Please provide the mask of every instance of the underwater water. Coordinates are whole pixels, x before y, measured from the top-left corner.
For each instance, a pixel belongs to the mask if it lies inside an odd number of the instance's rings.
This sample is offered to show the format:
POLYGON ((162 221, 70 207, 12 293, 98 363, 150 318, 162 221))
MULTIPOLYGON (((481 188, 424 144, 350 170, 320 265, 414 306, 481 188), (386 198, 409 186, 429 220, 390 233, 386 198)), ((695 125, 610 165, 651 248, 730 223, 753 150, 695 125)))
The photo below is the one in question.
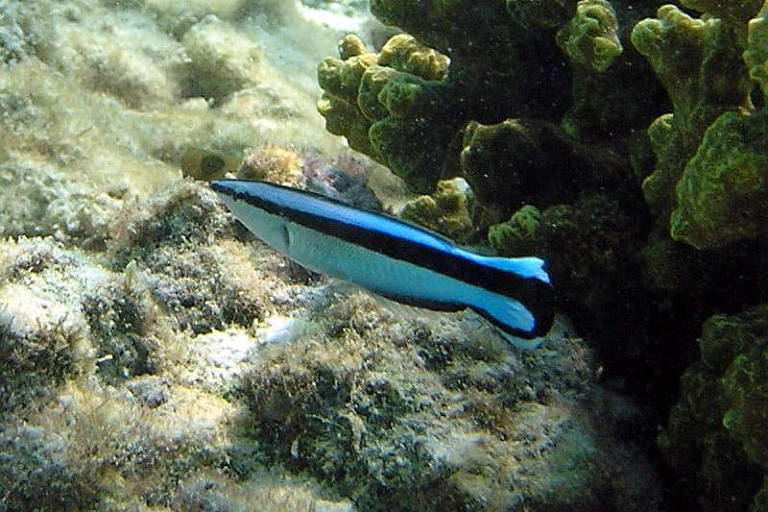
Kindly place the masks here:
POLYGON ((768 511, 768 308, 766 304, 768 205, 768 2, 581 0, 452 0, 0 0, 0 511, 619 511, 768 511))

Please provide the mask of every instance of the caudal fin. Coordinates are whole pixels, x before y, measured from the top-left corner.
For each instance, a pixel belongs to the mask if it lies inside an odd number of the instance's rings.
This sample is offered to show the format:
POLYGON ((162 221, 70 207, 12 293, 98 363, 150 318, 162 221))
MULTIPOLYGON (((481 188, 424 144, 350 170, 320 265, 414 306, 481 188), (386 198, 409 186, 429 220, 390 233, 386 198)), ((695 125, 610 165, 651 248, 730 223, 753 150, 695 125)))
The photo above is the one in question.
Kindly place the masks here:
POLYGON ((533 280, 536 285, 519 294, 519 299, 488 291, 480 295, 469 307, 492 323, 503 335, 508 341, 518 347, 527 349, 534 348, 541 344, 542 338, 551 328, 554 318, 554 309, 552 289, 548 282, 533 280))

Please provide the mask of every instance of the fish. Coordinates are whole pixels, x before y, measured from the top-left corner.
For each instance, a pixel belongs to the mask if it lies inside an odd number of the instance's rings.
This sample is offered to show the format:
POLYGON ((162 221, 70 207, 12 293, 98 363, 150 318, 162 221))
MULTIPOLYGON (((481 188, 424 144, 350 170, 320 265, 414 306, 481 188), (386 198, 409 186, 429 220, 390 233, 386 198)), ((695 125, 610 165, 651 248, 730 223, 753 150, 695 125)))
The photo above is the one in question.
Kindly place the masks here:
POLYGON ((458 246, 449 239, 427 229, 387 214, 356 208, 316 193, 257 180, 227 180, 211 180, 210 186, 239 221, 263 242, 310 270, 354 283, 374 293, 403 304, 441 311, 457 311, 470 309, 489 321, 513 345, 525 349, 537 348, 553 324, 554 310, 553 288, 543 260, 535 256, 510 258, 481 255, 458 246))

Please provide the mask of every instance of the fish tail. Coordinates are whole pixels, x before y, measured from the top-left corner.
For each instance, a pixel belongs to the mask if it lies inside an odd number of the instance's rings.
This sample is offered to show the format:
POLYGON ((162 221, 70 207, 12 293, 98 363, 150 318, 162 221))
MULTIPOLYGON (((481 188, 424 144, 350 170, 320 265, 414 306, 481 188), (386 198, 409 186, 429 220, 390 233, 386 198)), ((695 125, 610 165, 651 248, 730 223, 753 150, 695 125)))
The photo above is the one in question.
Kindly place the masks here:
MULTIPOLYGON (((522 286, 520 281, 516 281, 517 286, 509 291, 509 295, 485 291, 474 298, 468 306, 493 324, 508 341, 517 347, 527 349, 535 348, 542 343, 542 338, 551 328, 554 318, 554 299, 552 287, 548 279, 541 279, 537 276, 522 280, 522 286)), ((503 279, 503 272, 499 277, 503 279)))

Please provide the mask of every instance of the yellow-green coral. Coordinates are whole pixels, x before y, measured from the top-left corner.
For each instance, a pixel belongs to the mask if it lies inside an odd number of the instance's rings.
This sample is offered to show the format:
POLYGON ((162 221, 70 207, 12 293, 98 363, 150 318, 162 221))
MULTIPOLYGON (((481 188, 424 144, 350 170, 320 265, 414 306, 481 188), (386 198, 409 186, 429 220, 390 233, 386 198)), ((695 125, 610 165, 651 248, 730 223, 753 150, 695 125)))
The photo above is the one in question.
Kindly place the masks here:
POLYGON ((743 55, 746 64, 749 70, 750 78, 758 83, 762 90, 764 97, 768 100, 768 2, 766 2, 757 16, 749 21, 748 26, 747 47, 743 55))
POLYGON ((765 435, 768 430, 768 410, 765 406, 765 398, 768 392, 768 339, 763 337, 756 340, 732 361, 723 378, 723 383, 729 407, 723 418, 723 425, 733 436, 741 442, 748 457, 753 461, 761 465, 768 474, 768 442, 765 435))
POLYGON ((700 506, 705 511, 742 511, 753 499, 753 506, 766 498, 763 493, 751 498, 763 481, 768 470, 768 439, 765 435, 768 424, 765 405, 765 397, 768 390, 768 375, 766 369, 768 322, 768 306, 760 305, 737 315, 714 315, 704 323, 700 340, 701 360, 690 365, 682 377, 678 402, 671 411, 669 423, 659 440, 662 452, 672 468, 692 479, 700 506))
MULTIPOLYGON (((332 133, 345 136, 351 147, 368 155, 387 166, 406 181, 414 190, 428 192, 439 177, 446 148, 440 141, 450 137, 450 131, 427 125, 426 121, 446 108, 446 100, 440 91, 446 87, 441 83, 447 74, 448 58, 419 43, 413 37, 401 34, 391 37, 378 54, 368 52, 358 37, 347 35, 339 44, 341 60, 327 57, 318 67, 318 81, 324 92, 317 109, 326 120, 326 128, 332 133)), ((447 123, 448 129, 456 130, 455 122, 447 123)))
POLYGON ((768 216, 768 110, 751 115, 728 112, 719 117, 707 131, 697 152, 686 166, 683 174, 677 185, 677 208, 673 211, 671 219, 671 234, 674 239, 684 241, 698 248, 718 247, 735 240, 757 237, 768 231, 766 220, 768 216))
POLYGON ((650 130, 651 141, 657 154, 656 170, 642 184, 646 199, 662 218, 669 214, 675 203, 674 186, 679 179, 688 160, 694 155, 706 128, 722 113, 737 109, 746 103, 749 87, 737 38, 722 21, 716 18, 694 19, 671 4, 660 7, 656 19, 645 19, 635 26, 632 33, 632 43, 648 60, 665 87, 673 105, 673 116, 666 115, 655 122, 650 130))
POLYGON ((438 182, 436 192, 430 195, 423 195, 407 203, 402 211, 401 216, 443 234, 461 243, 467 242, 475 233, 470 212, 472 206, 473 198, 465 181, 461 177, 438 182))
POLYGON ((445 55, 425 46, 409 35, 403 34, 398 34, 389 39, 380 52, 378 59, 378 64, 418 76, 426 80, 440 80, 444 78, 448 69, 449 60, 445 55))
POLYGON ((536 235, 542 221, 542 214, 540 210, 531 205, 525 205, 511 216, 512 217, 506 222, 494 225, 489 228, 488 235, 489 242, 498 251, 502 253, 508 253, 512 250, 520 251, 521 254, 535 243, 536 235))
POLYGON ((557 33, 557 41, 562 50, 575 62, 598 72, 602 72, 608 69, 622 52, 623 48, 618 37, 618 21, 611 5, 607 0, 581 0, 577 5, 576 13, 567 26, 557 33))
POLYGON ((764 0, 681 0, 681 4, 686 7, 700 12, 709 14, 721 19, 732 25, 738 31, 743 32, 746 22, 757 13, 764 0))

